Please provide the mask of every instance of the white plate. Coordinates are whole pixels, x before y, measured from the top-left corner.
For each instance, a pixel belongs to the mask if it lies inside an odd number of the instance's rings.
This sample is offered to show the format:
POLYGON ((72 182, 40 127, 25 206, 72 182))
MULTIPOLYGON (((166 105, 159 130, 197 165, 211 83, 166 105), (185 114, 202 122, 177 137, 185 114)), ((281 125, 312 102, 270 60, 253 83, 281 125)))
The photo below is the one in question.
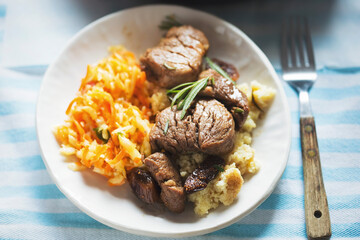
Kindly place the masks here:
POLYGON ((225 227, 239 220, 252 211, 269 196, 278 182, 285 168, 287 162, 291 140, 290 127, 290 116, 287 101, 281 84, 271 64, 261 50, 240 30, 227 22, 206 13, 178 6, 160 5, 154 5, 129 9, 109 15, 98 20, 83 29, 72 39, 46 73, 42 84, 37 107, 37 131, 43 159, 50 175, 61 191, 78 207, 87 214, 100 222, 117 229, 136 234, 154 236, 183 237, 208 233, 225 227), (256 152, 256 158, 261 164, 261 170, 243 185, 236 201, 229 207, 220 207, 206 217, 200 218, 193 213, 192 204, 188 205, 185 212, 179 215, 163 211, 149 210, 138 200, 134 196, 127 185, 119 187, 109 187, 105 178, 89 171, 79 172, 74 172, 68 169, 64 157, 59 154, 59 146, 53 135, 52 130, 54 126, 62 123, 65 118, 65 111, 80 85, 81 79, 85 76, 87 64, 92 64, 107 56, 107 48, 112 45, 121 44, 138 55, 142 54, 147 48, 156 45, 164 33, 158 29, 159 22, 168 14, 175 14, 182 23, 190 24, 202 30, 210 40, 210 50, 208 54, 230 62, 236 65, 240 73, 239 81, 249 82, 255 79, 276 89, 277 95, 264 121, 260 123, 254 134, 253 146, 256 152))

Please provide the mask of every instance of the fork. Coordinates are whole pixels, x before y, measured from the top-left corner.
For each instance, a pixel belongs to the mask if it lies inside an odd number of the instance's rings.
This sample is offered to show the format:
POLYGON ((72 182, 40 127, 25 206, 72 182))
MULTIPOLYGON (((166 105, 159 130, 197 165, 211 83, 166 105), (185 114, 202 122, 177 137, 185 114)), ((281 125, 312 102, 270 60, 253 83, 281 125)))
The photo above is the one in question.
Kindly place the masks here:
POLYGON ((300 127, 302 154, 305 195, 305 210, 306 230, 309 238, 326 238, 331 236, 331 229, 330 218, 326 194, 323 182, 316 130, 314 117, 312 113, 309 98, 309 91, 315 82, 317 76, 311 38, 307 18, 296 17, 298 18, 291 18, 287 21, 283 23, 281 43, 281 62, 283 74, 283 79, 293 88, 298 92, 299 97, 300 119, 300 127))

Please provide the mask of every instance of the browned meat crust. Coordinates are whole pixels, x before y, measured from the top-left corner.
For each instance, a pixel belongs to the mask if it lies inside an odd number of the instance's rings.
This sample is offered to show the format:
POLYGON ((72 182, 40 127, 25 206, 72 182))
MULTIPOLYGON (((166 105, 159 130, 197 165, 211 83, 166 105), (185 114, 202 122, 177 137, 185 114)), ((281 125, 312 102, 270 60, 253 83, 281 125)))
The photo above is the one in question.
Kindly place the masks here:
MULTIPOLYGON (((227 73, 230 76, 231 80, 232 78, 235 82, 239 77, 240 76, 235 66, 231 64, 215 58, 212 58, 211 60, 227 73)), ((210 67, 207 63, 206 65, 206 69, 210 69, 210 67)))
POLYGON ((246 120, 249 113, 249 109, 248 102, 246 95, 235 86, 232 82, 221 75, 213 69, 209 69, 202 72, 199 77, 200 78, 210 77, 208 85, 204 90, 199 93, 200 96, 212 97, 223 103, 232 114, 236 123, 236 128, 240 129, 246 120), (213 78, 213 81, 210 79, 213 78))
POLYGON ((209 47, 208 41, 205 35, 201 31, 196 29, 191 26, 182 26, 178 27, 174 27, 169 30, 164 39, 162 39, 158 45, 152 48, 147 49, 146 53, 140 59, 142 69, 146 72, 147 78, 150 81, 161 87, 168 88, 187 82, 195 81, 201 70, 202 59, 209 47))
POLYGON ((147 203, 152 204, 158 202, 160 202, 160 189, 153 178, 151 176, 149 172, 144 169, 139 168, 135 168, 133 169, 127 173, 127 178, 129 182, 131 188, 135 195, 141 200, 147 203))
POLYGON ((166 154, 157 152, 147 157, 144 161, 145 165, 148 169, 152 176, 160 186, 161 190, 160 197, 164 204, 169 210, 173 212, 180 213, 184 211, 186 199, 186 195, 182 184, 179 172, 171 161, 166 154))
POLYGON ((209 182, 214 179, 221 170, 222 170, 225 163, 223 159, 217 156, 208 156, 200 165, 200 166, 193 171, 187 178, 184 185, 185 191, 189 194, 195 192, 200 191, 206 188, 209 182))
POLYGON ((202 152, 209 154, 223 155, 230 152, 234 146, 235 126, 234 120, 228 110, 221 103, 214 99, 210 100, 201 100, 197 101, 194 108, 189 110, 187 114, 182 120, 180 119, 181 111, 176 110, 176 106, 172 109, 169 107, 165 109, 156 116, 156 122, 150 133, 150 142, 152 151, 157 151, 164 150, 174 154, 179 153, 202 152), (168 121, 168 129, 166 132, 165 129, 168 121))

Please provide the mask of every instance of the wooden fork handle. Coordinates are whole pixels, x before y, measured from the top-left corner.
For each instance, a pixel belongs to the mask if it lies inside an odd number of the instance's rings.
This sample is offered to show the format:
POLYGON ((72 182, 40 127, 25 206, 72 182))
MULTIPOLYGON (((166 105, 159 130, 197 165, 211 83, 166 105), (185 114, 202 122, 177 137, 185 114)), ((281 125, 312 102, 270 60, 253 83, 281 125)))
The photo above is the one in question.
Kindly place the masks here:
POLYGON ((301 138, 302 152, 303 168, 305 191, 305 215, 307 234, 310 239, 322 238, 329 238, 331 235, 331 229, 330 218, 326 194, 323 182, 320 160, 314 117, 301 117, 300 120, 301 138))

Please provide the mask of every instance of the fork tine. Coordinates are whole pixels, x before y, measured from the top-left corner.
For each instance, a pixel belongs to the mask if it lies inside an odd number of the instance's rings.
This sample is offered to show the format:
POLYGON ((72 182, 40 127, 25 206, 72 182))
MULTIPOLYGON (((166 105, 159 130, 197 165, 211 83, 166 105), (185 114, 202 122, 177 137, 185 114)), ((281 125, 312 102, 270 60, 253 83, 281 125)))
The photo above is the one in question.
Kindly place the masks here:
POLYGON ((299 55, 300 65, 301 67, 305 67, 304 52, 303 53, 304 49, 303 46, 304 40, 302 36, 303 36, 302 27, 304 19, 305 18, 298 17, 297 16, 296 21, 297 36, 298 42, 299 55))
POLYGON ((282 30, 281 47, 281 62, 283 71, 288 69, 288 61, 289 63, 288 56, 288 50, 287 33, 287 29, 285 20, 283 20, 282 26, 282 30))
POLYGON ((309 69, 310 68, 314 70, 315 70, 315 63, 313 50, 311 37, 309 28, 307 19, 305 17, 304 19, 305 32, 306 50, 307 54, 310 67, 309 65, 309 69))
POLYGON ((291 55, 292 67, 295 68, 297 67, 296 60, 296 54, 297 56, 296 49, 296 45, 295 38, 296 34, 295 33, 294 19, 292 16, 290 19, 290 35, 289 33, 290 39, 290 45, 291 55))

